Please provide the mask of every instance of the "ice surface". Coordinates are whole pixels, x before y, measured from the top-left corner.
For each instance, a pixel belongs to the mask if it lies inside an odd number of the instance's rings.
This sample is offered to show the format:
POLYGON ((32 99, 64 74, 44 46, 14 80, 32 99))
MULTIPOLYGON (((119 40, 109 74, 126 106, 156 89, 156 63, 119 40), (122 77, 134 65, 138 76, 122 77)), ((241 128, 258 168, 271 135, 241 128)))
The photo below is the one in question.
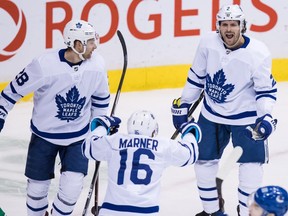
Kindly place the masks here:
MULTIPOLYGON (((29 126, 32 109, 32 102, 18 103, 9 114, 6 120, 5 126, 0 135, 0 207, 10 216, 26 215, 25 195, 26 185, 26 179, 24 173, 27 149, 30 136, 30 131, 29 126)), ((160 203, 160 216, 191 216, 203 210, 198 195, 198 194, 193 166, 181 168, 175 167, 168 168, 163 175, 161 196, 160 203)), ((273 184, 282 186, 288 190, 288 142, 286 137, 288 120, 288 82, 282 82, 278 84, 278 97, 276 106, 273 113, 274 117, 278 119, 278 126, 276 132, 271 136, 269 145, 270 151, 270 162, 264 166, 264 176, 263 185, 269 185, 273 184)), ((164 136, 171 137, 174 131, 170 112, 170 108, 172 100, 180 96, 182 89, 165 89, 159 90, 137 92, 121 93, 121 95, 116 110, 116 115, 120 117, 123 121, 120 131, 126 132, 126 120, 133 111, 145 109, 152 111, 156 116, 160 127, 159 136, 164 136)), ((238 173, 236 163, 235 166, 223 183, 223 194, 226 201, 225 207, 228 215, 236 216, 238 173)), ((85 180, 84 189, 74 211, 73 215, 77 216, 81 215, 83 210, 94 169, 94 163, 92 160, 89 165, 89 174, 85 180)), ((102 202, 105 192, 107 184, 106 163, 102 162, 100 172, 100 180, 99 201, 102 202)), ((49 200, 52 202, 57 190, 60 165, 56 165, 56 177, 53 181, 50 189, 49 200)), ((232 149, 229 145, 224 154, 222 162, 232 149)), ((195 111, 195 117, 198 117, 199 109, 195 111)), ((93 199, 90 205, 93 206, 93 199)), ((93 215, 89 213, 86 215, 93 215)))

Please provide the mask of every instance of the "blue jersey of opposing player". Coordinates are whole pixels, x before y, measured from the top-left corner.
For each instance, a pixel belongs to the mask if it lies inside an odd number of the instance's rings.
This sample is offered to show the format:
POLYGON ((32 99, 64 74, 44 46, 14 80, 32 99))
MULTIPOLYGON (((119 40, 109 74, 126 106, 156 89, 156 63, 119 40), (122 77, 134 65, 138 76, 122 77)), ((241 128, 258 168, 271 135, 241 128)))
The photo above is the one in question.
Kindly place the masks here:
POLYGON ((157 138, 158 125, 152 113, 145 111, 139 111, 132 114, 128 121, 128 134, 119 133, 109 136, 101 136, 100 130, 106 131, 103 127, 99 127, 92 131, 83 144, 82 148, 85 156, 90 159, 108 162, 108 186, 105 198, 100 210, 100 216, 109 215, 109 216, 118 215, 147 215, 151 216, 158 215, 159 207, 160 180, 163 172, 167 167, 172 165, 181 167, 192 164, 196 161, 198 154, 198 142, 201 138, 201 133, 200 129, 196 123, 191 123, 182 130, 182 138, 180 142, 166 138, 157 138))

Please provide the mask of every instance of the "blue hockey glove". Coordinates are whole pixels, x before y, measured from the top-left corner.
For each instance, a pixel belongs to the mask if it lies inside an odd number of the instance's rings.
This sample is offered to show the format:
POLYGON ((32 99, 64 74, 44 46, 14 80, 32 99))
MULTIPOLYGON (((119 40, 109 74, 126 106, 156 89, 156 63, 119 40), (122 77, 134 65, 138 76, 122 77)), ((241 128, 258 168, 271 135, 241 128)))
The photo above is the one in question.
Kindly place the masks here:
POLYGON ((181 125, 180 129, 181 135, 182 133, 181 138, 183 138, 187 133, 191 133, 193 134, 195 138, 198 143, 201 141, 202 137, 202 133, 201 129, 197 123, 193 121, 195 120, 193 118, 192 120, 188 122, 181 125))
POLYGON ((255 140, 265 140, 276 130, 277 120, 278 119, 273 119, 271 115, 270 114, 266 114, 266 115, 256 119, 255 125, 256 125, 254 129, 249 126, 248 128, 247 126, 248 134, 247 132, 249 138, 251 138, 255 140))
POLYGON ((4 126, 5 120, 0 118, 0 133, 1 131, 2 130, 4 126))
POLYGON ((188 121, 188 110, 190 106, 190 105, 186 103, 182 104, 181 103, 181 98, 177 98, 179 99, 174 99, 172 105, 171 109, 173 122, 174 126, 178 131, 180 127, 180 126, 188 121))
POLYGON ((99 116, 95 118, 92 120, 90 125, 91 131, 92 131, 98 127, 99 126, 104 126, 106 128, 107 132, 107 134, 111 135, 118 132, 119 127, 121 122, 121 119, 117 117, 111 117, 103 115, 104 116, 99 116))

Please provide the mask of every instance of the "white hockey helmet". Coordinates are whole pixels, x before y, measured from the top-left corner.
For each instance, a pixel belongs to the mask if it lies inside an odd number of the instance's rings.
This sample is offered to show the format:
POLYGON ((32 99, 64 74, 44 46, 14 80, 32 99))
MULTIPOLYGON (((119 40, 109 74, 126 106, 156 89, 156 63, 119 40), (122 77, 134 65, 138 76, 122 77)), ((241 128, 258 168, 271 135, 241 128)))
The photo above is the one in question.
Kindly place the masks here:
POLYGON ((142 111, 137 111, 132 114, 128 120, 127 125, 127 129, 129 134, 133 134, 146 135, 150 137, 154 137, 157 136, 158 132, 158 124, 154 116, 151 112, 144 110, 140 110, 142 111))
POLYGON ((95 39, 95 43, 98 47, 99 43, 99 36, 96 32, 92 24, 82 20, 75 19, 70 21, 65 26, 63 35, 64 37, 64 42, 67 46, 72 48, 74 52, 75 52, 81 56, 81 55, 85 53, 87 44, 87 41, 91 39, 95 39), (74 49, 74 43, 77 39, 79 41, 83 44, 84 48, 84 52, 80 53, 74 49))
POLYGON ((234 20, 232 21, 236 20, 240 22, 240 31, 242 34, 246 32, 246 23, 245 16, 240 6, 236 4, 232 5, 226 5, 222 7, 221 8, 217 14, 216 19, 216 28, 219 33, 220 23, 221 21, 234 20))

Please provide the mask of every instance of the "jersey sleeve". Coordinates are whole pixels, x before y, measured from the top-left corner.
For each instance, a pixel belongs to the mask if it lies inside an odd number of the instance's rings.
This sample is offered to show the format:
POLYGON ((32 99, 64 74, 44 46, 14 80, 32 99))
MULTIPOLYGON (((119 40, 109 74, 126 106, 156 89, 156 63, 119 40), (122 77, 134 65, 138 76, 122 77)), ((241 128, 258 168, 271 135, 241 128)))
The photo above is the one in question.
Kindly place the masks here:
POLYGON ((256 63, 254 72, 252 76, 254 83, 254 89, 256 93, 257 114, 258 118, 266 114, 272 114, 273 108, 276 102, 277 94, 277 85, 271 73, 272 61, 271 56, 268 50, 265 46, 257 50, 261 51, 257 54, 259 55, 256 54, 255 61, 256 63))
POLYGON ((82 153, 86 158, 95 160, 100 161, 107 161, 111 154, 112 149, 110 143, 110 142, 107 138, 107 131, 103 126, 99 126, 93 131, 88 134, 82 145, 82 153))
POLYGON ((92 113, 92 120, 95 116, 102 115, 107 115, 110 101, 110 92, 108 82, 108 76, 107 71, 105 67, 105 63, 102 57, 98 56, 97 61, 97 71, 98 75, 97 76, 97 83, 95 83, 96 87, 96 91, 93 93, 92 98, 92 107, 91 105, 92 113))
POLYGON ((197 159, 198 155, 198 146, 196 140, 192 134, 188 134, 184 137, 185 138, 179 141, 171 140, 170 141, 170 161, 171 165, 177 166, 181 166, 179 167, 190 165, 195 163, 197 159))
POLYGON ((192 65, 189 70, 188 73, 187 79, 181 96, 181 103, 186 103, 190 104, 195 102, 199 97, 201 92, 204 87, 206 75, 206 67, 207 63, 206 61, 207 57, 207 53, 206 49, 204 45, 206 40, 206 38, 202 38, 197 48, 197 50, 192 65))
POLYGON ((18 74, 16 75, 15 79, 11 81, 7 87, 3 89, 1 93, 0 100, 0 112, 2 116, 2 112, 6 115, 3 115, 4 119, 5 119, 8 113, 14 106, 18 100, 19 100, 29 93, 33 92, 44 84, 45 80, 38 60, 34 59, 31 63, 18 74))

